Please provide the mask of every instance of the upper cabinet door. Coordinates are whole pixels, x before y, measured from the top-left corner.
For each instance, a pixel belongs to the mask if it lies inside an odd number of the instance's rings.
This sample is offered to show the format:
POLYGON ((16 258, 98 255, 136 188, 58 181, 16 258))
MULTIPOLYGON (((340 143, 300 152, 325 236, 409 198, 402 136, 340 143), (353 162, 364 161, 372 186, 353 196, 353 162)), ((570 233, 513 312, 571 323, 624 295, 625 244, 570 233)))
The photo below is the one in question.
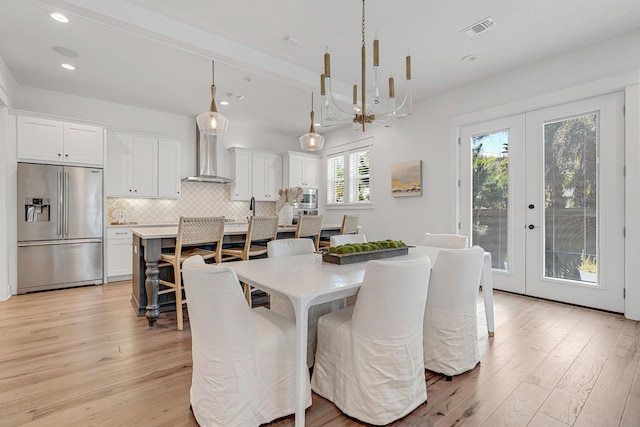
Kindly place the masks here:
POLYGON ((319 182, 319 172, 320 160, 318 159, 305 158, 303 162, 302 179, 302 186, 305 188, 318 188, 319 182))
POLYGON ((284 182, 285 186, 293 187, 312 188, 318 188, 319 184, 320 156, 308 155, 304 153, 289 152, 284 155, 284 182))
POLYGON ((252 175, 253 175, 252 184, 253 182, 252 193, 256 200, 261 201, 270 201, 269 196, 272 191, 268 191, 267 175, 268 163, 268 153, 263 153, 253 152, 252 175))
POLYGON ((108 197, 131 197, 133 193, 132 179, 133 157, 133 151, 132 136, 130 135, 109 132, 107 144, 106 184, 106 193, 108 197))
POLYGON ((59 162, 103 166, 104 155, 103 129, 99 127, 69 123, 46 119, 19 116, 18 121, 17 150, 19 159, 46 162, 59 162))
POLYGON ((158 196, 161 198, 179 198, 181 186, 181 141, 166 139, 159 139, 158 144, 158 196))
POLYGON ((296 186, 304 187, 303 181, 304 159, 299 157, 289 157, 289 186, 292 187, 298 187, 296 186))
POLYGON ((104 149, 103 144, 103 129, 99 127, 68 123, 64 123, 63 141, 64 149, 64 161, 78 163, 99 165, 103 164, 104 149))
POLYGON ((17 153, 19 159, 24 160, 64 161, 63 144, 63 123, 58 121, 20 116, 18 117, 17 140, 17 153))
POLYGON ((158 193, 158 146, 156 138, 133 136, 133 169, 132 173, 133 189, 133 197, 157 197, 158 193))
POLYGON ((232 175, 234 182, 230 184, 230 200, 250 200, 252 193, 252 181, 253 177, 252 168, 252 151, 233 148, 230 149, 231 155, 231 159, 232 175))

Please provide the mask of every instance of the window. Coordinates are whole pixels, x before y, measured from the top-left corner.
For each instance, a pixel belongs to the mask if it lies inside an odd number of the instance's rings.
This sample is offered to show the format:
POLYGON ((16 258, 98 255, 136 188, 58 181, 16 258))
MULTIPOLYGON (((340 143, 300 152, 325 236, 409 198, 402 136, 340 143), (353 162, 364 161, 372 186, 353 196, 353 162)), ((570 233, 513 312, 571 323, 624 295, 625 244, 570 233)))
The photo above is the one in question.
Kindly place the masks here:
POLYGON ((371 179, 370 161, 371 145, 350 150, 327 155, 327 205, 355 205, 362 204, 366 205, 371 203, 371 179))

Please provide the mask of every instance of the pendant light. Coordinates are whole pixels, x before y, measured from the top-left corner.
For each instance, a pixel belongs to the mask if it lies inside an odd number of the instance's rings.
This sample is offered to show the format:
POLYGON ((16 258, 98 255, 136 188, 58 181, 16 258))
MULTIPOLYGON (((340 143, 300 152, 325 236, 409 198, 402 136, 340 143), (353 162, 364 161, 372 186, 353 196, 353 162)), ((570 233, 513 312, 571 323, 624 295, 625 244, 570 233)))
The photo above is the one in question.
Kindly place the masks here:
POLYGON ((311 123, 310 127, 309 132, 303 135, 299 138, 301 149, 307 151, 320 151, 323 147, 325 138, 321 135, 315 132, 314 125, 313 97, 313 91, 311 94, 311 106, 310 119, 311 123))
POLYGON ((228 126, 229 120, 221 114, 217 112, 215 101, 215 96, 216 88, 214 82, 214 62, 212 59, 212 75, 211 96, 212 98, 210 107, 210 111, 201 114, 196 117, 197 123, 200 133, 207 135, 220 135, 226 133, 228 126))

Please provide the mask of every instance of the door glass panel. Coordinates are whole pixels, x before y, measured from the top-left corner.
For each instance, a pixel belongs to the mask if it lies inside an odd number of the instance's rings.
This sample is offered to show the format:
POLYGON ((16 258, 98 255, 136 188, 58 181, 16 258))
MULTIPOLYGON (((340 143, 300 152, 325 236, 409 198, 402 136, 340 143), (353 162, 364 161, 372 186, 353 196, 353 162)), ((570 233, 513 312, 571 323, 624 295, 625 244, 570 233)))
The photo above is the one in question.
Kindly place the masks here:
POLYGON ((492 264, 493 269, 508 270, 508 225, 509 167, 508 146, 509 134, 507 130, 472 136, 472 155, 472 244, 480 246, 492 255, 492 264))
POLYGON ((598 113, 590 113, 583 115, 544 123, 543 129, 545 166, 544 173, 545 210, 544 239, 544 277, 574 280, 596 283, 597 241, 597 197, 598 169, 597 165, 598 139, 598 113))

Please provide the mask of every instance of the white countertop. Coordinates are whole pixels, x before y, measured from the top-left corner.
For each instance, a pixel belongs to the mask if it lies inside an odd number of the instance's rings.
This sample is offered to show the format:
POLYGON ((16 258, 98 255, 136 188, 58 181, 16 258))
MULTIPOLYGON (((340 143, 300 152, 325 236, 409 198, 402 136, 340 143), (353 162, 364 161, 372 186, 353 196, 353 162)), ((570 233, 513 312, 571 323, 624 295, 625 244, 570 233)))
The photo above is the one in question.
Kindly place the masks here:
MULTIPOLYGON (((179 222, 155 223, 145 223, 129 222, 131 223, 118 224, 114 224, 110 223, 106 225, 108 229, 109 228, 134 228, 151 227, 155 228, 162 227, 177 227, 179 222)), ((225 223, 225 226, 234 227, 247 227, 249 222, 242 222, 238 221, 236 222, 231 222, 225 223)))

